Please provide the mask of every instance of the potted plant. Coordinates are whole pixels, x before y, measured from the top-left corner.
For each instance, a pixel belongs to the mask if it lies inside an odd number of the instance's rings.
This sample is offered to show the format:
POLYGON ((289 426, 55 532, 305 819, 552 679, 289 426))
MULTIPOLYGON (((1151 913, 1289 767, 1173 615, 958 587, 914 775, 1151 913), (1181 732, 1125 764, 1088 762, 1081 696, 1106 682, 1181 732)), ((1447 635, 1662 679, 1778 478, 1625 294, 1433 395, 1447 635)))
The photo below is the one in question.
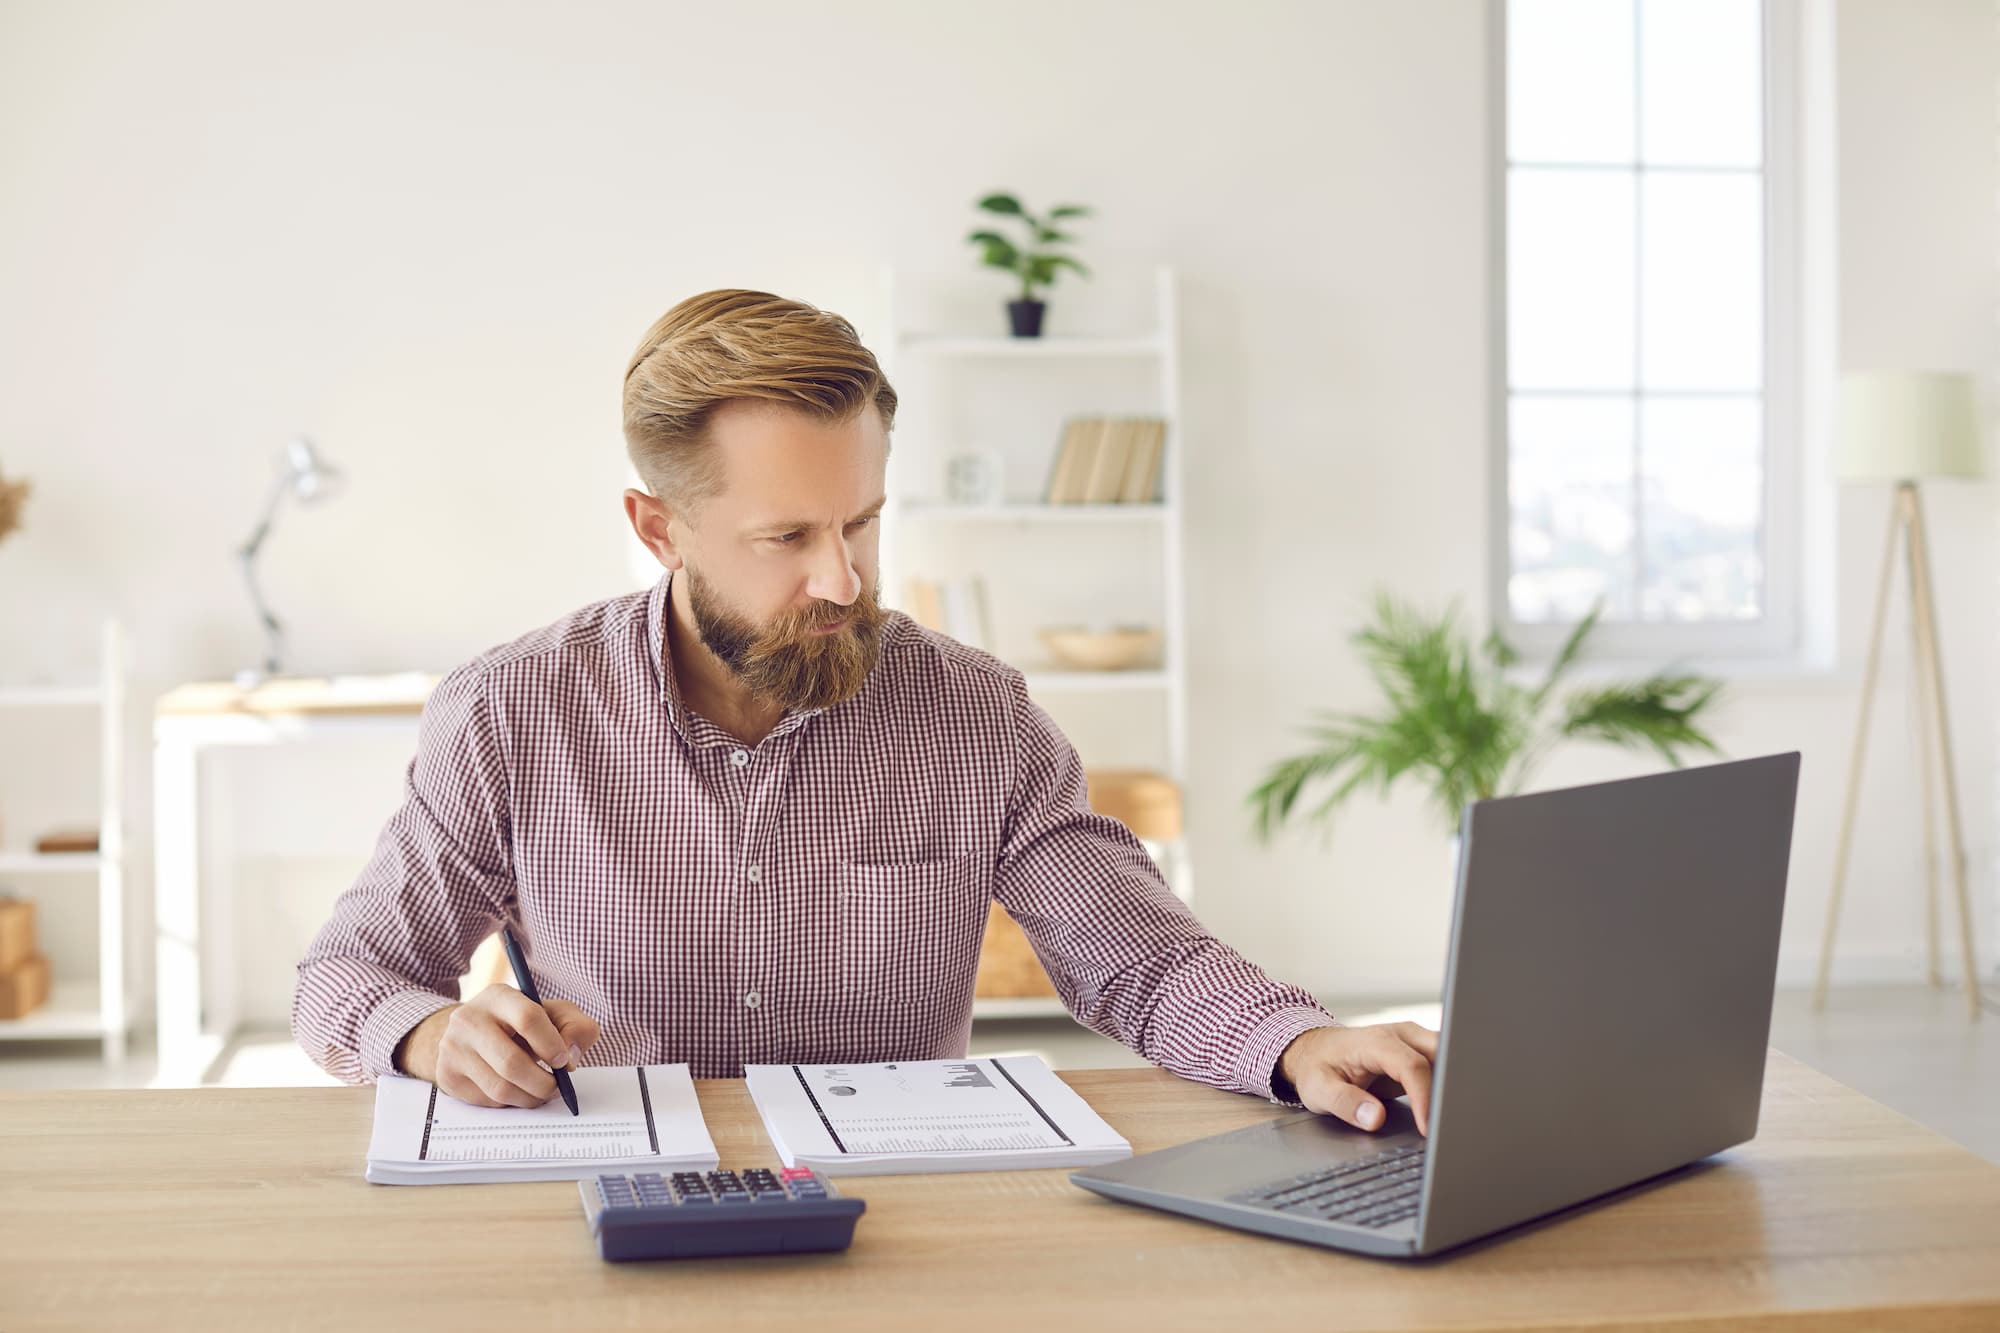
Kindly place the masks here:
POLYGON ((972 231, 967 240, 982 247, 982 264, 1010 272, 1021 280, 1021 296, 1007 305, 1013 337, 1040 337, 1046 303, 1036 296, 1037 289, 1051 287, 1060 269, 1069 268, 1086 278, 1091 274, 1079 260, 1046 248, 1075 241, 1055 224, 1066 220, 1089 217, 1090 209, 1076 205, 1060 205, 1050 210, 1045 220, 1027 211, 1014 195, 1002 192, 991 194, 978 201, 977 207, 1001 217, 1016 219, 1026 228, 1027 239, 1021 246, 995 230, 972 231))
POLYGON ((1529 687, 1509 677, 1519 657, 1496 631, 1477 650, 1455 624, 1454 611, 1430 620, 1385 593, 1376 598, 1374 621, 1351 636, 1388 703, 1377 715, 1323 712, 1308 730, 1315 747, 1276 763, 1248 798, 1260 840, 1266 840, 1291 816, 1306 788, 1324 784, 1325 792, 1308 819, 1330 829, 1331 817, 1351 795, 1366 785, 1384 793, 1404 777, 1425 785, 1439 813, 1455 836, 1465 807, 1472 801, 1519 792, 1551 747, 1565 740, 1592 740, 1652 751, 1677 768, 1691 752, 1720 752, 1701 725, 1720 696, 1721 684, 1695 675, 1666 669, 1638 681, 1578 688, 1556 702, 1556 691, 1596 626, 1601 608, 1594 608, 1573 630, 1539 682, 1529 687))

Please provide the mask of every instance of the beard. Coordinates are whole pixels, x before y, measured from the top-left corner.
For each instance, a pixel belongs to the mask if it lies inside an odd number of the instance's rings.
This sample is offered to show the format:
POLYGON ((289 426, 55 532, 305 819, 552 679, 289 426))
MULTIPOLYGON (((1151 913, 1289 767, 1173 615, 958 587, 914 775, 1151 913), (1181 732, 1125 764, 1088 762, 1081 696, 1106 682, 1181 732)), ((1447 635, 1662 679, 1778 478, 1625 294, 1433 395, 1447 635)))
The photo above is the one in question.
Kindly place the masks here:
POLYGON ((690 565, 686 569, 692 615, 701 641, 755 696, 789 709, 828 708, 857 695, 876 663, 884 614, 879 605, 879 583, 872 589, 864 587, 850 607, 819 600, 797 611, 786 612, 761 629, 722 605, 712 589, 690 565), (832 633, 815 633, 816 628, 844 620, 850 623, 832 633))

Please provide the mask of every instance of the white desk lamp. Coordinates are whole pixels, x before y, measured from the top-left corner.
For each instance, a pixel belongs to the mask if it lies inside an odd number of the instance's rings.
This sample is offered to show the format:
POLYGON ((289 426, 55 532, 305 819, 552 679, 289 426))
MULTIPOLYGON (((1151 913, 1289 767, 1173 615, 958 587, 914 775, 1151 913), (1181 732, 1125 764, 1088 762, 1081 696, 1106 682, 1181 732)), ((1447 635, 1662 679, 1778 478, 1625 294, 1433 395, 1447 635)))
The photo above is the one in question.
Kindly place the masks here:
POLYGON ((282 671, 283 629, 262 595, 254 566, 287 494, 310 506, 338 492, 344 475, 322 459, 308 438, 299 435, 288 443, 279 458, 278 475, 257 527, 237 553, 243 576, 255 610, 266 636, 266 654, 262 666, 237 672, 236 685, 249 690, 282 671))
POLYGON ((1939 986, 1934 781, 1941 777, 1970 1016, 1977 1021, 1981 1011, 1957 788, 1941 662, 1940 642, 1926 527, 1917 482, 1924 477, 1976 478, 1983 474, 1976 384, 1970 375, 1879 370, 1846 374, 1841 383, 1838 472, 1845 481, 1894 481, 1891 516, 1875 607, 1827 921, 1813 1001, 1815 1011, 1823 1008, 1849 855, 1893 568, 1899 543, 1906 548, 1911 605, 1927 899, 1928 980, 1939 986))

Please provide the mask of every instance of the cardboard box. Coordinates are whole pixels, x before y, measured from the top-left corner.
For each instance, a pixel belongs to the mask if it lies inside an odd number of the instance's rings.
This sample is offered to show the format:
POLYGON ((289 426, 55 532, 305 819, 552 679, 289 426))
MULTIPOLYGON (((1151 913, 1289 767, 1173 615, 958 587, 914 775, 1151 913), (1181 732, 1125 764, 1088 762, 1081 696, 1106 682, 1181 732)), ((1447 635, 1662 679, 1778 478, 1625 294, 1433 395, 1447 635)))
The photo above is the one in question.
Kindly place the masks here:
POLYGON ((51 970, 46 955, 35 954, 12 970, 0 975, 0 1019, 16 1019, 28 1015, 47 1001, 51 985, 51 970))
POLYGON ((36 953, 34 901, 0 895, 0 975, 10 972, 36 953))
POLYGON ((989 905, 989 917, 975 982, 975 995, 980 998, 1056 997, 1056 992, 1023 930, 996 902, 989 905))

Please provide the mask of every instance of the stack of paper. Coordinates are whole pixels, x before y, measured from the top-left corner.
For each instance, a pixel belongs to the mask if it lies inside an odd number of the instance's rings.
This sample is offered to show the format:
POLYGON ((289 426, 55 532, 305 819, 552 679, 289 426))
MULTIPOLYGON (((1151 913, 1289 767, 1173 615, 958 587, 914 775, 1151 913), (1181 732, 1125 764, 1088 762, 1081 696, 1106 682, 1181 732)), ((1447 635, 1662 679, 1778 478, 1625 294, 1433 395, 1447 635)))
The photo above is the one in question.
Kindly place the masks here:
POLYGON ((1097 1164, 1131 1157, 1131 1147, 1036 1056, 998 1058, 865 1064, 748 1065, 746 1081, 773 1145, 787 1166, 803 1165, 833 1176, 1040 1168, 1097 1164))
POLYGON ((580 1113, 573 1117, 559 1096, 536 1108, 485 1108, 459 1102, 425 1081, 392 1075, 379 1080, 365 1179, 373 1183, 408 1184, 585 1179, 600 1172, 709 1170, 719 1162, 700 1110, 687 1064, 583 1068, 572 1073, 580 1113))

